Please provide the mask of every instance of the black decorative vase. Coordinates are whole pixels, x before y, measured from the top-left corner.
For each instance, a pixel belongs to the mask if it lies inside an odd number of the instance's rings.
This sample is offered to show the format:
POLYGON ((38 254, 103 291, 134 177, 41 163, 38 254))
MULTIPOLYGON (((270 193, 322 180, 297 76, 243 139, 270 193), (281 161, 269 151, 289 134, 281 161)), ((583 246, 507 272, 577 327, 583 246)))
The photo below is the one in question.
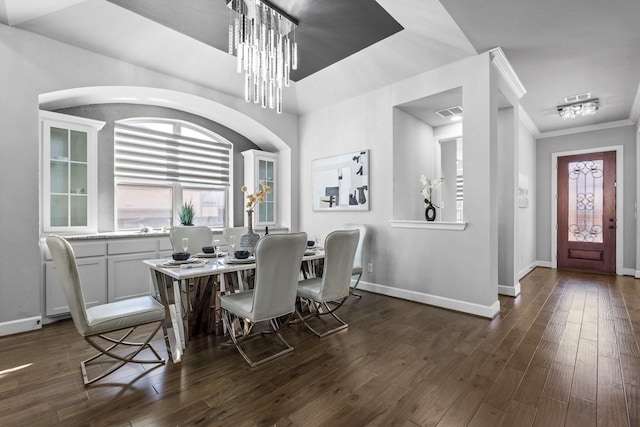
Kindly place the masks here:
POLYGON ((435 207, 431 204, 429 203, 425 209, 425 217, 426 221, 432 222, 435 221, 436 217, 436 211, 435 207))

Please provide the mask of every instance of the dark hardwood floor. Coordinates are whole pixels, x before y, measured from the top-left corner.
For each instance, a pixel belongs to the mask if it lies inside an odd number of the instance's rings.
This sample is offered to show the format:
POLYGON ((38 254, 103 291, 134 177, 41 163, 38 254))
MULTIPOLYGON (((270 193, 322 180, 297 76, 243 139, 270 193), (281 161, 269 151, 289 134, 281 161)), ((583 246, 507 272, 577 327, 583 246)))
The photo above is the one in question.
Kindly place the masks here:
MULTIPOLYGON (((299 325, 285 328, 284 335, 295 348, 294 354, 251 370, 234 348, 220 345, 223 339, 212 336, 198 336, 189 343, 183 362, 149 369, 134 364, 85 389, 78 362, 93 353, 68 320, 46 326, 42 330, 0 338, 0 426, 104 425, 119 426, 229 425, 326 426, 392 425, 413 426, 640 426, 640 279, 538 268, 521 280, 522 295, 517 298, 501 297, 501 314, 493 321, 424 305, 363 292, 361 299, 350 298, 341 310, 349 329, 320 340, 299 325)), ((159 335, 155 345, 166 354, 159 335)))

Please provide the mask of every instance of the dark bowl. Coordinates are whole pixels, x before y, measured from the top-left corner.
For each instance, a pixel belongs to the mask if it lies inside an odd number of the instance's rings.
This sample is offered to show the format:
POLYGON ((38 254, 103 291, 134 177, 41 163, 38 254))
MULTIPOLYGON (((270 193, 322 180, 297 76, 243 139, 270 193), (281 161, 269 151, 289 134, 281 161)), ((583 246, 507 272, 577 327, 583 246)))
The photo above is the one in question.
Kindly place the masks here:
POLYGON ((184 261, 189 259, 190 255, 190 253, 188 252, 178 252, 172 254, 172 258, 176 261, 184 261))
POLYGON ((314 246, 315 242, 316 241, 307 241, 307 246, 312 247, 314 246))
POLYGON ((234 251, 234 257, 237 259, 246 259, 249 257, 250 253, 247 251, 234 251))
POLYGON ((205 246, 203 247, 202 248, 202 252, 206 254, 211 254, 215 253, 215 246, 205 246))

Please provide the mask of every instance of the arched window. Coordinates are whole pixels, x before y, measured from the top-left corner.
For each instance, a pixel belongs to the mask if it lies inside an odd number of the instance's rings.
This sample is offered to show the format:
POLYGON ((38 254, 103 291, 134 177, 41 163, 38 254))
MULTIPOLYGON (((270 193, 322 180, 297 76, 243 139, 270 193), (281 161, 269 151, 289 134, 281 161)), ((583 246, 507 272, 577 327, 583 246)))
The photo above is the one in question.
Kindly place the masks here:
POLYGON ((138 229, 143 226, 157 228, 179 225, 177 213, 179 207, 185 202, 192 202, 196 212, 193 224, 214 227, 225 227, 228 222, 227 206, 231 176, 232 144, 215 133, 192 123, 178 120, 154 118, 136 118, 116 121, 114 133, 114 159, 116 230, 138 229))

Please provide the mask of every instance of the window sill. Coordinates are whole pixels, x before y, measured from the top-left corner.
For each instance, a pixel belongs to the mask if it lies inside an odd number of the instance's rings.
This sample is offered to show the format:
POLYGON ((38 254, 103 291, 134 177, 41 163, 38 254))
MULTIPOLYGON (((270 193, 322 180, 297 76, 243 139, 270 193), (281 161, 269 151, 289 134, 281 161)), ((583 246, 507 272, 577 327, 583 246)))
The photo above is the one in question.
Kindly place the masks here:
POLYGON ((405 220, 389 220, 391 227, 396 228, 423 229, 445 230, 452 231, 461 231, 465 230, 467 223, 465 222, 445 222, 439 221, 429 222, 425 221, 405 220))

